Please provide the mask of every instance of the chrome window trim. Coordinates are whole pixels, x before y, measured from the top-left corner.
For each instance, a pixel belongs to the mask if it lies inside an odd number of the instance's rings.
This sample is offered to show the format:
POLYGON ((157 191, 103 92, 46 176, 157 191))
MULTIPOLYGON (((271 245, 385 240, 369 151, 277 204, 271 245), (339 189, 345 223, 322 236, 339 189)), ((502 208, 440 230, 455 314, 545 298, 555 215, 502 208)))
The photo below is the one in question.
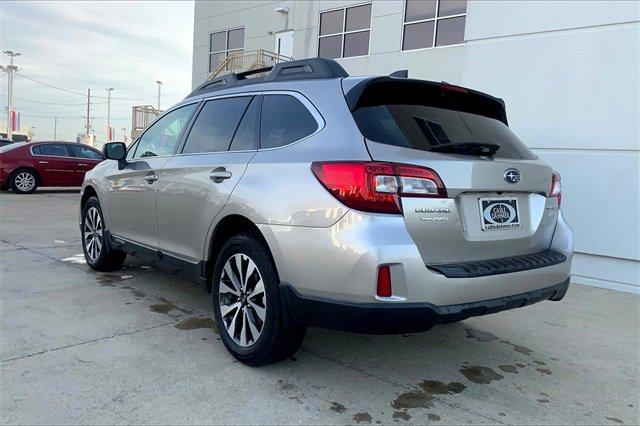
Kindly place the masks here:
POLYGON ((202 98, 199 100, 204 103, 208 101, 233 97, 281 95, 289 95, 294 97, 300 101, 313 117, 316 121, 318 127, 314 132, 302 138, 282 146, 270 148, 260 148, 252 150, 236 150, 218 151, 194 153, 176 153, 175 156, 209 155, 216 154, 241 153, 252 152, 269 151, 276 150, 288 147, 302 141, 315 135, 324 129, 326 123, 324 119, 313 103, 300 92, 289 90, 274 90, 272 91, 262 91, 240 92, 232 94, 215 95, 202 98))

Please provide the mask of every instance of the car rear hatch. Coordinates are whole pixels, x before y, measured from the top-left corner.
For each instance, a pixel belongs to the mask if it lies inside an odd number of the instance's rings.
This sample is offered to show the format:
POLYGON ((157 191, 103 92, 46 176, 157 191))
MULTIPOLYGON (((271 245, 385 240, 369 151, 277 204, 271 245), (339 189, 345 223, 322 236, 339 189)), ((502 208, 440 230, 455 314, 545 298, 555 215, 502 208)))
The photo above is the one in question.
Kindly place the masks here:
POLYGON ((407 230, 415 242, 424 261, 428 265, 498 259, 542 252, 550 247, 558 213, 558 197, 548 197, 552 184, 553 170, 539 160, 508 128, 503 101, 488 95, 451 85, 414 80, 383 77, 362 81, 344 94, 364 138, 373 161, 407 164, 428 168, 438 173, 447 193, 430 197, 399 195, 407 230))

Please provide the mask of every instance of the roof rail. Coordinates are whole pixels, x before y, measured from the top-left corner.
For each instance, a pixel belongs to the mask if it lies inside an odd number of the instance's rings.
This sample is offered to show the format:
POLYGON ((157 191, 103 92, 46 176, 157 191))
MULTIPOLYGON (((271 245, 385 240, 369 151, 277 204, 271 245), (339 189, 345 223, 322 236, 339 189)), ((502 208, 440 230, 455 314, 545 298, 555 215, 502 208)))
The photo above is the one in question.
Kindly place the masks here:
POLYGON ((346 77, 349 75, 340 64, 334 60, 322 58, 308 58, 310 59, 297 60, 279 63, 271 67, 260 68, 254 69, 239 73, 230 73, 205 82, 192 91, 187 97, 189 97, 199 94, 224 89, 233 86, 239 86, 264 82, 338 78, 346 77), (268 72, 264 77, 247 78, 251 75, 264 73, 268 72))

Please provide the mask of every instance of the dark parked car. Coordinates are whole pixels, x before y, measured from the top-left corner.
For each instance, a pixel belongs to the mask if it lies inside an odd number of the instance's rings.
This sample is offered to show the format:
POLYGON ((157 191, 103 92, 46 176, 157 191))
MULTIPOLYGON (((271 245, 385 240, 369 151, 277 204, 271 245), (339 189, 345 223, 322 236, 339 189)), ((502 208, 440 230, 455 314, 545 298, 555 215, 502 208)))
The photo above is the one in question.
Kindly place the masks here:
POLYGON ((91 147, 79 143, 57 142, 19 142, 0 147, 0 188, 5 190, 9 188, 18 193, 25 194, 34 192, 38 186, 48 186, 69 187, 80 186, 83 182, 85 173, 92 169, 104 159, 101 152, 91 147))

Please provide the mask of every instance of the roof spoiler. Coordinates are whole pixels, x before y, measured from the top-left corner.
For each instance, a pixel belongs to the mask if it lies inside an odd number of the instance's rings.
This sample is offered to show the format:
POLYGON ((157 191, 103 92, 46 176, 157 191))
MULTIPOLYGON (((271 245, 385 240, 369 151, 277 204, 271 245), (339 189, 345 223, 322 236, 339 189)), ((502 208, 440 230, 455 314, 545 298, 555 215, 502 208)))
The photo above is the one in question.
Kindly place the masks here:
POLYGON ((359 107, 387 104, 410 104, 419 105, 427 103, 435 107, 450 108, 496 119, 508 126, 505 103, 503 100, 484 93, 463 87, 449 84, 444 82, 440 83, 422 80, 386 76, 382 77, 373 77, 362 81, 349 90, 345 96, 349 108, 352 112, 359 107))

